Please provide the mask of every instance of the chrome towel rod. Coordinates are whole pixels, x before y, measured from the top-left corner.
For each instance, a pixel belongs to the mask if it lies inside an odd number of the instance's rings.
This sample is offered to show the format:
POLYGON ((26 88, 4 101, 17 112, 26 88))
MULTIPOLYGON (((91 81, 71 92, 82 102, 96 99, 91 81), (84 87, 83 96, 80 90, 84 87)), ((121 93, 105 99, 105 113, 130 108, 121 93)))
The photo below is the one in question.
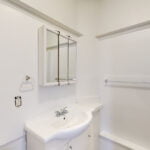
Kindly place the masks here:
POLYGON ((140 81, 136 80, 138 81, 134 80, 135 81, 129 80, 121 80, 115 79, 117 80, 113 79, 105 79, 104 81, 106 86, 113 86, 126 87, 130 87, 145 88, 150 88, 150 81, 140 81))

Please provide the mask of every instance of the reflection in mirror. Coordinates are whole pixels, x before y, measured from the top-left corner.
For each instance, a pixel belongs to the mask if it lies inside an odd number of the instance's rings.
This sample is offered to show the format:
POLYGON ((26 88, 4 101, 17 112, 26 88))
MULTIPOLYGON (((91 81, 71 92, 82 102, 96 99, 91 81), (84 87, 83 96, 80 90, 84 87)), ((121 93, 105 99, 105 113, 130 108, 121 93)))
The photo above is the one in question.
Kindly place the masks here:
POLYGON ((47 80, 48 84, 50 82, 57 82, 58 74, 58 34, 55 33, 49 30, 48 29, 46 34, 47 38, 46 45, 46 49, 47 65, 47 80))
POLYGON ((68 40, 67 38, 62 36, 61 34, 59 39, 60 45, 59 43, 60 48, 59 55, 60 53, 59 58, 59 66, 60 64, 59 69, 59 79, 60 83, 62 82, 66 82, 67 80, 68 74, 67 76, 68 72, 68 66, 67 68, 68 62, 68 40))
POLYGON ((70 39, 69 42, 69 80, 71 81, 75 81, 76 79, 76 66, 77 52, 77 42, 70 39))

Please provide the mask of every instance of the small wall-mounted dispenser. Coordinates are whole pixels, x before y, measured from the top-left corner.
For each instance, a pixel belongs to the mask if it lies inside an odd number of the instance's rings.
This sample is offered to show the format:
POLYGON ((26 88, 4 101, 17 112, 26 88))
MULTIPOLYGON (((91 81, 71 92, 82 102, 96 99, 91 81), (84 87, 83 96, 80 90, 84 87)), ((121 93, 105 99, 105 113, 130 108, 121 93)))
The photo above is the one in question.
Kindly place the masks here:
POLYGON ((21 107, 22 105, 22 97, 20 96, 16 96, 14 97, 15 99, 15 106, 17 107, 21 107))

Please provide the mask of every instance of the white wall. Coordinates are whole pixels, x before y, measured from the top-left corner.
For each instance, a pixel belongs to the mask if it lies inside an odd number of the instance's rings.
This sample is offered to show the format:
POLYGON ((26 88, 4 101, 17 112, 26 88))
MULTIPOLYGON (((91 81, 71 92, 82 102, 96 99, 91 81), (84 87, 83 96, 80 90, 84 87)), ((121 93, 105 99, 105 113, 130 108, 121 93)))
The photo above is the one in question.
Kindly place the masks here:
POLYGON ((97 21, 99 22, 98 34, 102 34, 108 32, 124 27, 132 25, 139 23, 143 21, 149 20, 150 16, 150 1, 148 0, 99 0, 99 10, 98 17, 97 21))
POLYGON ((98 64, 98 54, 97 41, 95 38, 95 36, 97 28, 96 27, 97 25, 96 20, 97 22, 97 17, 96 17, 98 9, 98 5, 97 4, 98 0, 78 0, 77 3, 78 4, 77 13, 78 18, 77 19, 78 24, 77 27, 78 30, 82 31, 83 35, 85 35, 80 38, 79 37, 78 48, 79 48, 78 55, 78 81, 79 81, 77 85, 78 86, 77 90, 80 97, 80 95, 86 95, 84 94, 89 93, 89 95, 94 95, 92 96, 99 95, 99 85, 98 81, 99 77, 98 64), (81 64, 80 62, 82 61, 83 63, 81 64))
POLYGON ((21 139, 18 139, 0 148, 0 150, 26 150, 25 139, 23 138, 19 138, 21 139))
POLYGON ((76 0, 20 0, 23 2, 36 9, 37 9, 51 17, 63 23, 64 24, 74 28, 76 28, 77 22, 77 14, 76 16, 77 5, 76 0))
MULTIPOLYGON (((23 135, 24 122, 28 119, 48 109, 50 109, 55 105, 65 105, 65 103, 70 103, 75 101, 76 96, 80 97, 91 96, 97 96, 98 94, 97 86, 91 86, 96 84, 95 75, 92 71, 92 63, 88 63, 89 65, 88 67, 84 60, 86 58, 86 62, 91 58, 91 53, 94 61, 94 55, 88 47, 86 50, 86 56, 85 55, 85 49, 81 45, 87 44, 85 43, 79 42, 78 55, 78 82, 77 86, 73 85, 60 87, 54 87, 42 88, 38 86, 38 43, 37 39, 38 35, 38 28, 44 24, 48 24, 51 29, 56 29, 56 27, 52 26, 41 20, 13 6, 2 0, 0 2, 0 41, 1 41, 0 48, 1 52, 0 59, 0 68, 1 72, 0 85, 1 92, 0 97, 0 118, 4 118, 3 119, 0 124, 0 140, 1 144, 7 141, 12 140, 23 135), (33 91, 22 93, 19 91, 19 87, 25 75, 29 75, 34 79, 35 83, 35 87, 33 91), (14 96, 18 95, 22 95, 23 105, 21 108, 16 108, 14 104, 14 96), (79 77, 83 74, 82 78, 79 77)), ((20 146, 24 150, 24 143, 17 141, 16 140, 16 144, 8 145, 8 147, 0 148, 2 150, 20 150, 20 146)), ((67 10, 63 12, 59 13, 59 16, 65 16, 67 10)), ((68 19, 72 25, 73 22, 68 19)), ((69 14, 72 16, 75 14, 69 14)))
POLYGON ((38 29, 43 23, 30 16, 12 8, 6 6, 1 3, 0 8, 1 23, 0 27, 1 33, 0 37, 1 43, 0 47, 1 51, 0 62, 1 73, 0 86, 1 90, 0 99, 1 103, 0 107, 0 118, 5 117, 0 125, 0 138, 2 143, 8 140, 8 141, 23 135, 24 121, 28 119, 38 113, 43 112, 46 108, 50 108, 58 103, 55 102, 61 99, 67 99, 75 97, 76 90, 75 85, 68 87, 60 87, 42 88, 38 87, 38 80, 37 82, 38 76, 38 43, 37 39, 38 35, 38 29), (30 92, 20 93, 19 88, 22 81, 26 74, 34 78, 35 84, 35 89, 30 92), (23 106, 20 108, 16 108, 14 105, 14 96, 21 95, 23 100, 23 106))

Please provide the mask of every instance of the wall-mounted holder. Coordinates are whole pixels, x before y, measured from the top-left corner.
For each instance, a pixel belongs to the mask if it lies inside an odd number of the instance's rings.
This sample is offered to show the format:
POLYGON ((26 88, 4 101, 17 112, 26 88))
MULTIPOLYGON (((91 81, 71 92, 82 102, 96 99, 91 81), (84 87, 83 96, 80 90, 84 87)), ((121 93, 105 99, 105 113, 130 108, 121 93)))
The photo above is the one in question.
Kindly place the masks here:
POLYGON ((34 89, 34 82, 33 78, 32 78, 28 75, 26 75, 22 81, 22 82, 19 89, 21 93, 22 92, 26 92, 31 91, 34 89))
POLYGON ((15 101, 15 106, 17 107, 21 107, 22 105, 22 97, 20 96, 16 96, 14 97, 15 101))

